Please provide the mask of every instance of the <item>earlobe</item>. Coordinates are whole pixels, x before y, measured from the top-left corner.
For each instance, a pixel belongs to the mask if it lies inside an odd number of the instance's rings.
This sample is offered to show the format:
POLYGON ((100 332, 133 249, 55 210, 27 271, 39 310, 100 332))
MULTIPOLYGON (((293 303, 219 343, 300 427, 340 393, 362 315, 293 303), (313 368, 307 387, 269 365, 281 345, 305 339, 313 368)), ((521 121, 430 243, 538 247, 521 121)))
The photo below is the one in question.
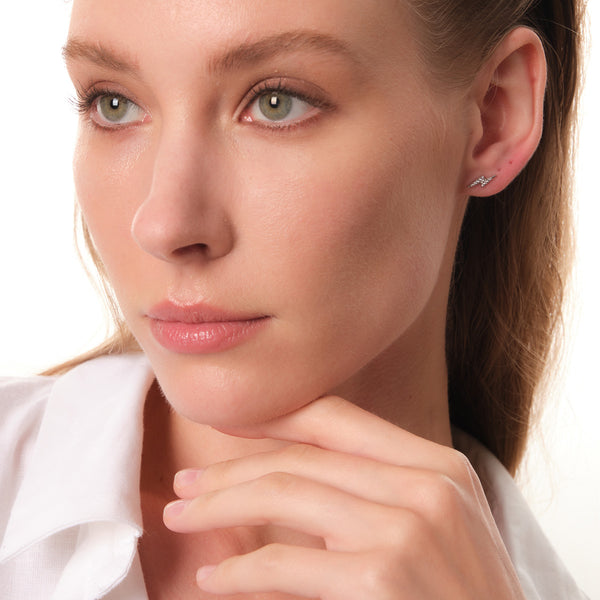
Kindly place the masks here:
POLYGON ((474 104, 472 135, 465 165, 464 185, 469 194, 475 196, 488 196, 497 193, 506 187, 525 166, 535 151, 541 137, 543 121, 543 107, 546 79, 546 65, 543 47, 539 38, 531 29, 520 27, 507 35, 478 74, 473 84, 470 100, 474 104))

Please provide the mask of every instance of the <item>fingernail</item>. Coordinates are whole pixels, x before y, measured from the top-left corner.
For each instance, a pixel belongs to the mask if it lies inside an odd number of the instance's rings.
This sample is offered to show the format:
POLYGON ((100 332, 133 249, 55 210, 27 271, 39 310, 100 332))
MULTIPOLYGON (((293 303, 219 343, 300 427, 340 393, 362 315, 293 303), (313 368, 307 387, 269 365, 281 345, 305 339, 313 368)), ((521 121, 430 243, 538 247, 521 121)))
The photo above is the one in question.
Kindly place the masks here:
POLYGON ((199 479, 203 472, 203 470, 197 469, 187 469, 180 471, 175 475, 174 482, 177 487, 186 487, 195 483, 199 479))
POLYGON ((207 579, 215 570, 217 567, 214 565, 207 565, 202 567, 197 571, 196 578, 197 582, 200 583, 207 579))
POLYGON ((185 500, 179 500, 170 503, 166 505, 165 510, 165 514, 168 514, 169 517, 176 517, 180 515, 189 503, 189 501, 185 500))

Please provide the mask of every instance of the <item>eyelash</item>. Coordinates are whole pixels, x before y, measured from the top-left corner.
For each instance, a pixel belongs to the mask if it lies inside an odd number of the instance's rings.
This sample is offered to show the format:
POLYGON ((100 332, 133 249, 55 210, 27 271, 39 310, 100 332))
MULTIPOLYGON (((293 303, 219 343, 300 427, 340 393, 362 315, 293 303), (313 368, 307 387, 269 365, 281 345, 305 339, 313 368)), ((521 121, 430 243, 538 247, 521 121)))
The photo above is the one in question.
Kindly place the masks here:
MULTIPOLYGON (((275 82, 267 80, 253 86, 243 99, 243 107, 239 113, 238 117, 248 110, 257 99, 264 95, 272 93, 282 93, 303 101, 322 111, 330 111, 334 109, 334 105, 328 101, 311 94, 304 93, 287 84, 280 78, 275 82)), ((93 86, 84 91, 77 91, 76 96, 69 100, 79 115, 88 116, 96 101, 103 96, 114 96, 132 102, 129 98, 107 87, 101 86, 93 86)), ((315 115, 295 122, 271 125, 261 121, 252 121, 257 126, 280 132, 290 130, 308 124, 319 115, 315 115)), ((119 129, 127 126, 103 127, 90 118, 93 125, 101 129, 119 129)))
POLYGON ((79 114, 83 116, 88 114, 97 98, 103 95, 107 95, 112 94, 116 96, 118 95, 108 89, 103 89, 95 87, 95 86, 85 91, 81 92, 78 91, 76 96, 71 99, 71 103, 79 114))

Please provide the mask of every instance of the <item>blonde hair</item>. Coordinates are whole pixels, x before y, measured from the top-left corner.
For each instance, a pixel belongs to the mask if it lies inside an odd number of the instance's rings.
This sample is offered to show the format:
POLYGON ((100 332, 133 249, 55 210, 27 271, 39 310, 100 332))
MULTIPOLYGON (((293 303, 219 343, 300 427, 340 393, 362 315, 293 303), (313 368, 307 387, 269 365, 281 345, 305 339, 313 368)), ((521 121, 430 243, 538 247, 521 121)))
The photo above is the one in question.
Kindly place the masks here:
MULTIPOLYGON (((534 29, 544 44, 548 66, 544 132, 537 153, 511 186, 491 199, 470 199, 456 254, 449 300, 446 339, 451 421, 481 441, 514 473, 523 454, 536 392, 546 368, 556 332, 560 324, 564 286, 571 255, 571 171, 576 100, 580 73, 580 28, 583 8, 578 0, 408 0, 421 33, 422 57, 442 85, 465 86, 508 32, 521 25, 534 29)), ((56 375, 99 355, 139 351, 139 346, 125 323, 110 288, 101 259, 96 252, 82 217, 75 218, 85 245, 98 272, 112 316, 115 332, 101 345, 85 354, 46 372, 56 375)))

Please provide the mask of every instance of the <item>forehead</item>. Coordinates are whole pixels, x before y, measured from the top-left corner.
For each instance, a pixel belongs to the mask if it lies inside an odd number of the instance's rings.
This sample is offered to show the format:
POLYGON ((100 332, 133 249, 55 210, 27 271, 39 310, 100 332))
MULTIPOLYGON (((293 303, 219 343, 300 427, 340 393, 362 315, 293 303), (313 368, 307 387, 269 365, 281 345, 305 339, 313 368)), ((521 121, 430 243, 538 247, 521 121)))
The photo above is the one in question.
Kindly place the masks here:
MULTIPOLYGON (((167 53, 171 61, 203 60, 216 50, 224 52, 241 45, 250 45, 265 38, 277 41, 277 35, 293 32, 305 32, 303 48, 315 51, 333 50, 335 45, 362 62, 372 65, 413 53, 411 29, 406 11, 397 0, 304 0, 298 3, 287 0, 151 0, 74 0, 70 32, 70 37, 116 47, 133 57, 144 56, 154 61, 167 53)), ((280 42, 289 42, 289 35, 278 38, 280 42)))

